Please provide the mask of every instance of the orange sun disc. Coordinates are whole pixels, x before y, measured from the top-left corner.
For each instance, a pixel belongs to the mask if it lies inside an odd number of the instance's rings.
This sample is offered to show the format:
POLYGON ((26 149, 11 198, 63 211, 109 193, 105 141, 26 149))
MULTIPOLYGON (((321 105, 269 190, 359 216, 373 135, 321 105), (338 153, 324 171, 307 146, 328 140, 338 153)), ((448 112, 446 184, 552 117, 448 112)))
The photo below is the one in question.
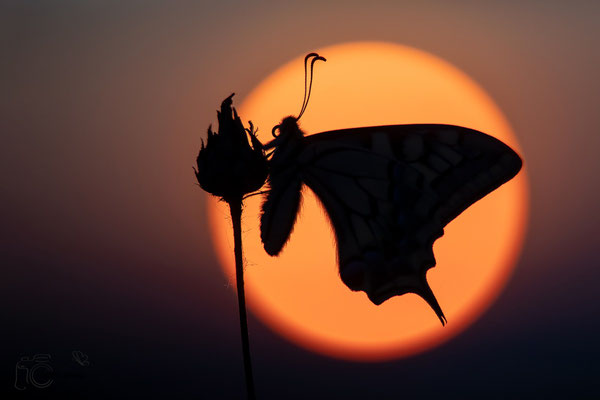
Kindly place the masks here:
MULTIPOLYGON (((524 239, 528 210, 528 182, 524 169, 515 178, 473 205, 445 227, 445 235, 434 243, 437 266, 428 272, 427 278, 448 320, 445 328, 423 299, 412 293, 395 297, 376 307, 363 292, 353 292, 342 283, 338 272, 334 235, 324 211, 311 191, 303 188, 303 201, 295 227, 288 243, 278 257, 269 257, 263 249, 259 234, 261 195, 245 200, 243 223, 246 287, 249 309, 269 327, 297 345, 322 354, 344 359, 368 361, 386 360, 415 354, 437 346, 458 334, 482 314, 498 296, 514 268, 524 239)), ((514 134, 502 113, 486 92, 464 73, 448 63, 423 51, 395 44, 375 42, 357 42, 332 46, 316 50, 328 60, 316 64, 311 101, 299 125, 308 135, 328 130, 377 125, 428 123, 452 124, 472 128, 494 136, 513 148, 525 159, 514 134)), ((260 128, 259 137, 264 143, 271 139, 271 128, 288 115, 297 115, 300 109, 304 75, 302 55, 276 70, 251 91, 238 109, 239 115, 260 128)), ((231 223, 226 205, 211 198, 208 208, 212 236, 219 260, 231 282, 235 281, 231 223)))

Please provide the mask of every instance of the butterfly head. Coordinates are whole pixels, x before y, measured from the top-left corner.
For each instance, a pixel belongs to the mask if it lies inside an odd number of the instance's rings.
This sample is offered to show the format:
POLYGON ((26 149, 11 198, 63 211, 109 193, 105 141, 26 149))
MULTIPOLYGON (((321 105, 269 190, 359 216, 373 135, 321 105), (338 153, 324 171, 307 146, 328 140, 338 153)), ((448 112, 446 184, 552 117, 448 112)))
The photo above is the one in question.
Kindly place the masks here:
POLYGON ((267 150, 271 148, 275 148, 292 139, 301 139, 304 134, 300 129, 298 125, 297 118, 293 116, 289 116, 284 118, 280 124, 273 127, 272 132, 274 139, 268 143, 264 145, 264 149, 267 150))
POLYGON ((293 116, 288 116, 283 119, 281 123, 277 126, 280 133, 281 134, 286 134, 289 132, 295 131, 299 130, 298 123, 298 118, 293 116))

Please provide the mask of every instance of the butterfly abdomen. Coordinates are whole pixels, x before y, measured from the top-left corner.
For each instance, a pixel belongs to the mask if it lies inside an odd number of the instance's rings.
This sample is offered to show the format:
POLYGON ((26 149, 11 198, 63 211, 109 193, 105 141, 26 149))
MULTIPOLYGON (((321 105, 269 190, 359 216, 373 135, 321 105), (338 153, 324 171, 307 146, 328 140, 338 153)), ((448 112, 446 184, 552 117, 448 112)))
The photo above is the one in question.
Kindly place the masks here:
POLYGON ((269 196, 262 206, 261 227, 261 238, 266 252, 270 255, 277 255, 287 241, 294 225, 300 204, 301 186, 301 180, 293 178, 282 184, 270 182, 269 196))

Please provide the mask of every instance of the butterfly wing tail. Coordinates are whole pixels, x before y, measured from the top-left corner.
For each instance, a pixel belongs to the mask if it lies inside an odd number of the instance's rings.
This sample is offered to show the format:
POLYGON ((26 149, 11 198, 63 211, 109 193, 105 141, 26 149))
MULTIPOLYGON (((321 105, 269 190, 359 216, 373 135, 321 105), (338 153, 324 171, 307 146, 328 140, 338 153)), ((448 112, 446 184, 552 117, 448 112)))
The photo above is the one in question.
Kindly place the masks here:
POLYGON ((424 276, 422 282, 419 289, 415 292, 426 301, 436 314, 440 320, 443 326, 448 322, 434 294, 424 276))

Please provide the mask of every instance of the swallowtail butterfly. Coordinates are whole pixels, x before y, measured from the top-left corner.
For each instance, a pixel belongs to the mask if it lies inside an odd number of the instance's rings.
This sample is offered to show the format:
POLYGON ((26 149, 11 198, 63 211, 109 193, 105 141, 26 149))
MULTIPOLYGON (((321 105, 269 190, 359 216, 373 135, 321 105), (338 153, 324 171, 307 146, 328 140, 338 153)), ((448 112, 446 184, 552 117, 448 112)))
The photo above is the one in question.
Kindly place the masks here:
POLYGON ((409 293, 418 294, 429 304, 444 325, 446 319, 426 279, 426 272, 436 264, 433 252, 433 242, 443 235, 443 228, 468 207, 515 176, 521 168, 522 162, 516 152, 500 141, 484 133, 464 127, 435 124, 419 124, 364 127, 324 132, 308 136, 299 128, 298 121, 306 109, 311 91, 314 62, 325 59, 314 52, 305 57, 305 92, 304 101, 298 117, 288 116, 272 130, 275 139, 265 145, 265 150, 270 150, 267 196, 262 206, 261 237, 266 252, 273 256, 279 253, 290 236, 299 210, 302 185, 308 186, 322 202, 335 232, 340 275, 343 282, 353 291, 365 291, 369 299, 377 306, 393 296, 409 293), (307 67, 310 59, 310 79, 307 90, 307 67))

